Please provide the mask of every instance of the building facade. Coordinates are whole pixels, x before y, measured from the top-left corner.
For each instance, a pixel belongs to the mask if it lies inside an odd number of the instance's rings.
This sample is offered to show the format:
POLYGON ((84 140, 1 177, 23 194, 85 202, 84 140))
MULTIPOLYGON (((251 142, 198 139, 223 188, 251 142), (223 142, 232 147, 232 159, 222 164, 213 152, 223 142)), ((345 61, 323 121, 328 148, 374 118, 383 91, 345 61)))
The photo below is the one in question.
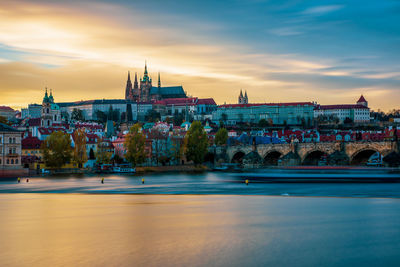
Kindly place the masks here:
POLYGON ((356 123, 364 123, 370 121, 370 110, 368 107, 368 103, 362 94, 358 101, 354 104, 327 105, 316 105, 314 112, 314 118, 318 119, 319 118, 337 118, 340 122, 344 122, 347 118, 356 123))
POLYGON ((276 125, 300 125, 304 119, 307 122, 312 121, 314 113, 314 104, 310 102, 295 102, 291 103, 274 103, 252 104, 227 104, 219 106, 213 114, 212 119, 214 123, 219 123, 221 121, 227 125, 234 125, 245 122, 253 123, 257 123, 262 119, 264 119, 270 123, 276 125))
POLYGON ((0 169, 21 169, 21 132, 7 125, 0 123, 0 169))
POLYGON ((89 100, 83 101, 71 102, 57 103, 60 107, 62 113, 68 113, 70 118, 74 109, 78 109, 82 111, 83 115, 86 120, 99 120, 99 111, 105 114, 108 114, 111 108, 115 112, 119 113, 121 120, 126 120, 127 112, 131 112, 133 122, 136 121, 138 116, 138 103, 129 100, 119 99, 102 99, 100 100, 89 100), (121 117, 125 114, 124 118, 121 117))

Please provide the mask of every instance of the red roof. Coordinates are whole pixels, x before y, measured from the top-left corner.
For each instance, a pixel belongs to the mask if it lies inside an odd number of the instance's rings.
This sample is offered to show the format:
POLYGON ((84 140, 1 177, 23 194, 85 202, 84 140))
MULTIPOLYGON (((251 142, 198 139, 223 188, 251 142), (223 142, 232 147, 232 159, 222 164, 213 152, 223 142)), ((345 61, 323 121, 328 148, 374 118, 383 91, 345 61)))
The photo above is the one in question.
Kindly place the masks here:
POLYGON ((216 103, 213 98, 208 98, 204 99, 198 99, 198 100, 197 104, 212 105, 216 105, 216 103))
POLYGON ((166 99, 155 102, 154 104, 163 105, 193 105, 197 104, 198 99, 196 98, 168 98, 170 99, 166 99))
POLYGON ((40 140, 36 137, 29 136, 21 140, 22 149, 39 149, 43 141, 40 140))
POLYGON ((41 127, 38 129, 41 134, 44 135, 50 135, 52 132, 61 131, 65 133, 65 129, 61 128, 49 128, 41 127))
POLYGON ((361 96, 357 102, 358 103, 363 102, 367 102, 362 94, 361 96))
POLYGON ((30 118, 27 122, 27 126, 40 126, 41 122, 41 118, 30 118))
POLYGON ((0 110, 4 111, 15 112, 14 109, 10 108, 12 107, 4 106, 0 106, 0 110))
POLYGON ((262 103, 244 104, 228 104, 217 106, 220 108, 229 108, 244 107, 269 106, 313 106, 314 104, 310 102, 292 102, 288 103, 262 103))
POLYGON ((332 109, 370 109, 367 107, 362 105, 346 104, 343 104, 339 105, 320 105, 315 108, 318 109, 325 110, 332 109))

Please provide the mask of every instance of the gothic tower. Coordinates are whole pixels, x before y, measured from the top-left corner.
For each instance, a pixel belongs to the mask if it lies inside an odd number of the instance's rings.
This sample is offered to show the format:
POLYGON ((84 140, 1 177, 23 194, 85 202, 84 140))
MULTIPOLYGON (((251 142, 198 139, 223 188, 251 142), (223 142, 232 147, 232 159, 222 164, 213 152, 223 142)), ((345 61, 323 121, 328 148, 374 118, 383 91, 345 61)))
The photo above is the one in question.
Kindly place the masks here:
POLYGON ((150 91, 152 87, 152 80, 148 74, 147 67, 147 63, 146 61, 145 66, 144 75, 140 82, 140 96, 139 94, 140 101, 142 101, 147 102, 151 100, 150 97, 150 91))
POLYGON ((130 73, 128 70, 128 77, 126 86, 125 97, 126 100, 133 100, 132 97, 133 99, 132 90, 132 85, 130 77, 130 73))

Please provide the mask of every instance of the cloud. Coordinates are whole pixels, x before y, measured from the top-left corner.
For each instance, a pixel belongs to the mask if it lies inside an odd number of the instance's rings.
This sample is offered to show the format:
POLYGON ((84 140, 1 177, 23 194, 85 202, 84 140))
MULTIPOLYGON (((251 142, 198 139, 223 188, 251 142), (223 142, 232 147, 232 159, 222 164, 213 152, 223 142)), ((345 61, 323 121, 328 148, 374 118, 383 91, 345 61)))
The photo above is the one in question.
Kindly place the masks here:
MULTIPOLYGON (((155 75, 160 70, 163 85, 182 85, 192 95, 202 97, 214 97, 217 103, 236 102, 238 91, 242 88, 247 89, 251 102, 317 101, 323 103, 340 103, 357 96, 364 89, 373 92, 395 92, 397 70, 388 72, 383 68, 369 74, 359 61, 335 59, 328 57, 313 57, 298 53, 282 53, 265 50, 259 51, 246 42, 221 38, 213 31, 219 31, 223 28, 210 22, 200 28, 199 23, 170 15, 159 16, 115 4, 81 3, 77 2, 72 5, 61 3, 34 4, 30 2, 0 3, 0 47, 7 47, 6 53, 13 55, 0 62, 0 92, 2 104, 21 107, 31 102, 40 102, 43 95, 43 88, 47 86, 54 89, 56 101, 69 101, 99 98, 123 98, 127 70, 135 71, 142 75, 144 62, 147 58, 150 72, 155 75), (171 24, 161 23, 170 20, 171 24)), ((300 35, 300 28, 288 26, 276 28, 275 35, 279 36, 300 35)), ((308 13, 321 14, 335 9, 331 8, 310 9, 308 13)), ((395 101, 390 99, 386 104, 380 100, 379 96, 376 101, 385 106, 396 106, 395 101)))
POLYGON ((341 5, 324 5, 322 6, 317 6, 308 8, 301 12, 302 14, 306 15, 319 16, 339 10, 343 8, 345 6, 341 5))

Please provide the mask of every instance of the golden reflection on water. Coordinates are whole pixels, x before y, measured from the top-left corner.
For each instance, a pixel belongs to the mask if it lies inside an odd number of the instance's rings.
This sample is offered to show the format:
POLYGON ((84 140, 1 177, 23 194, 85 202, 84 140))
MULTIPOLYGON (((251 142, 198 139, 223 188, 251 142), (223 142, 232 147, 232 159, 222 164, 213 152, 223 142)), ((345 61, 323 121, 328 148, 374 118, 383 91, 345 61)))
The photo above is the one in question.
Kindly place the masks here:
POLYGON ((0 266, 266 266, 319 266, 328 264, 339 266, 399 266, 400 234, 400 199, 314 198, 218 195, 145 195, 33 194, 0 194, 0 266))
POLYGON ((35 266, 58 266, 62 265, 75 266, 133 265, 137 266, 152 265, 184 265, 189 266, 195 263, 199 265, 207 264, 212 258, 214 265, 218 260, 220 251, 236 247, 241 237, 231 232, 233 223, 237 224, 237 214, 226 211, 226 205, 232 205, 225 202, 226 197, 208 196, 207 206, 201 201, 199 196, 105 195, 55 194, 21 194, 7 195, 0 195, 0 211, 1 215, 0 228, 0 253, 2 265, 35 266))

